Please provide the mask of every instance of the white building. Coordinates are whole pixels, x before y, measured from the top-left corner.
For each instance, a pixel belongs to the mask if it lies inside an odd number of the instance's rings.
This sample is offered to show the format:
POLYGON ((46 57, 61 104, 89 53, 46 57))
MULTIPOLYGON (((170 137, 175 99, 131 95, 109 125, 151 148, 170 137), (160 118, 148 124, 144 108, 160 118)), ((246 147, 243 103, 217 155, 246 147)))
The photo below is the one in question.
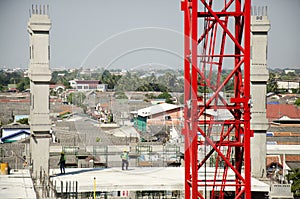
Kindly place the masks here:
POLYGON ((69 81, 71 87, 79 91, 97 90, 102 92, 106 92, 107 88, 107 84, 101 84, 100 81, 96 80, 73 80, 69 81))
POLYGON ((289 90, 294 89, 299 89, 299 86, 300 82, 294 81, 277 81, 278 89, 285 89, 289 90))
POLYGON ((295 73, 295 70, 293 69, 286 69, 288 70, 284 70, 285 74, 291 73, 295 73))

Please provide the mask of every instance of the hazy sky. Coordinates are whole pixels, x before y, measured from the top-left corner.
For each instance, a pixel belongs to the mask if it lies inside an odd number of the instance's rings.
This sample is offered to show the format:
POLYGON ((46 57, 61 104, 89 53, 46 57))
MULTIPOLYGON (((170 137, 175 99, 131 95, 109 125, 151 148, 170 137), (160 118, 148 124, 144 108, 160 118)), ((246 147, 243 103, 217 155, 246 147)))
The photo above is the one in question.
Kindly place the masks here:
MULTIPOLYGON (((52 27, 50 33, 51 57, 50 68, 67 67, 102 67, 109 68, 116 67, 139 68, 153 66, 158 66, 162 68, 181 68, 182 64, 183 26, 183 13, 180 8, 180 0, 59 0, 34 0, 0 0, 0 22, 1 26, 0 37, 0 67, 28 67, 29 59, 29 35, 27 31, 27 25, 29 18, 29 10, 32 4, 50 4, 50 18, 52 22, 52 27)), ((269 33, 268 62, 269 68, 284 67, 300 68, 298 57, 300 50, 300 42, 298 38, 300 34, 300 11, 300 0, 253 0, 251 5, 267 5, 269 18, 271 22, 271 29, 269 33)))

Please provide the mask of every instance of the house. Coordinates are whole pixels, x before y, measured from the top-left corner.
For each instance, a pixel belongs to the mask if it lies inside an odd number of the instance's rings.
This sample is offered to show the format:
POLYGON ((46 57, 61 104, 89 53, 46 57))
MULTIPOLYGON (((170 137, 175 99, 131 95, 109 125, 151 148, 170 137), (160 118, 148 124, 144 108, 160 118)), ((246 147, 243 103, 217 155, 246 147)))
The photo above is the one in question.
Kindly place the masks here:
POLYGON ((61 84, 50 84, 49 89, 54 91, 57 92, 61 93, 61 92, 65 90, 65 86, 61 84))
POLYGON ((278 89, 283 89, 289 91, 291 94, 292 90, 293 89, 299 89, 299 86, 300 82, 298 81, 281 81, 279 80, 277 81, 278 89))
POLYGON ((149 130, 149 126, 179 126, 182 121, 182 107, 177 105, 165 103, 163 103, 140 109, 135 113, 131 112, 136 115, 135 116, 134 126, 140 131, 145 132, 149 130))
MULTIPOLYGON (((273 165, 277 165, 282 166, 281 170, 286 170, 295 168, 299 168, 300 164, 300 155, 297 149, 298 147, 300 151, 300 108, 294 105, 288 104, 267 104, 267 117, 270 123, 270 125, 267 131, 267 139, 266 137, 267 145, 267 164, 269 171, 273 165)), ((284 174, 288 174, 286 172, 282 171, 284 174)))
MULTIPOLYGON (((299 119, 300 119, 300 107, 296 106, 292 104, 267 104, 267 108, 266 115, 269 122, 278 121, 280 122, 280 118, 284 117, 285 115, 285 121, 288 117, 290 120, 299 119)), ((281 122, 283 122, 282 120, 281 122)))
POLYGON ((11 124, 2 126, 1 129, 1 134, 0 143, 4 143, 13 142, 23 139, 29 136, 30 134, 30 129, 29 125, 26 125, 18 123, 13 123, 11 124))
POLYGON ((8 84, 7 87, 8 88, 7 92, 18 92, 17 85, 18 84, 8 84))
POLYGON ((70 80, 69 82, 71 87, 74 89, 76 89, 78 91, 82 91, 95 90, 103 92, 106 92, 107 88, 107 84, 101 84, 100 81, 96 80, 70 80))
POLYGON ((293 69, 285 69, 284 72, 286 74, 290 73, 294 73, 297 72, 293 69))

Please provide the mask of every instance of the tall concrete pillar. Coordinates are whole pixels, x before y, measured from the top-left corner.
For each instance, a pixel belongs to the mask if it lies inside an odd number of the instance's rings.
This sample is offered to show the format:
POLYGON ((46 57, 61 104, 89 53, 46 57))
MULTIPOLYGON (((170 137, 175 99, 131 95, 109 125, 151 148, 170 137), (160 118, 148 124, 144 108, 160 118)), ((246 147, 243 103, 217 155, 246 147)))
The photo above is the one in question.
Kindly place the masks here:
POLYGON ((260 7, 256 8, 252 8, 251 25, 251 30, 252 34, 251 41, 251 74, 250 78, 251 82, 251 93, 252 99, 251 118, 251 129, 254 130, 254 137, 251 138, 251 169, 253 177, 261 178, 266 176, 266 133, 268 126, 268 122, 266 116, 266 85, 269 75, 267 68, 267 58, 268 36, 268 32, 270 29, 270 23, 267 16, 267 7, 260 7))
POLYGON ((49 85, 51 77, 51 72, 49 66, 50 52, 49 37, 49 33, 51 26, 51 22, 48 15, 48 7, 42 6, 32 6, 31 14, 27 29, 30 35, 30 64, 29 68, 30 88, 30 115, 29 119, 31 135, 30 144, 31 155, 32 173, 34 178, 40 178, 40 171, 45 172, 47 175, 49 172, 49 163, 50 133, 51 123, 49 115, 49 85))

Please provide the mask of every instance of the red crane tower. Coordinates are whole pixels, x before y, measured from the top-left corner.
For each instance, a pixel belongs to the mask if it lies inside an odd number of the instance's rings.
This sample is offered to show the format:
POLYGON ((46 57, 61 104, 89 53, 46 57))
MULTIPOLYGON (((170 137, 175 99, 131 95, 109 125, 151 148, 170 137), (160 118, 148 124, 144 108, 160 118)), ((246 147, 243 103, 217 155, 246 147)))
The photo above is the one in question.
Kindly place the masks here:
POLYGON ((184 112, 185 118, 183 132, 185 139, 185 198, 224 198, 226 194, 233 194, 236 199, 242 198, 251 199, 250 139, 252 132, 250 128, 250 18, 251 0, 245 0, 183 0, 181 6, 184 13, 184 75, 185 79, 184 88, 184 99, 185 103, 184 112), (224 93, 230 89, 230 99, 224 93))

